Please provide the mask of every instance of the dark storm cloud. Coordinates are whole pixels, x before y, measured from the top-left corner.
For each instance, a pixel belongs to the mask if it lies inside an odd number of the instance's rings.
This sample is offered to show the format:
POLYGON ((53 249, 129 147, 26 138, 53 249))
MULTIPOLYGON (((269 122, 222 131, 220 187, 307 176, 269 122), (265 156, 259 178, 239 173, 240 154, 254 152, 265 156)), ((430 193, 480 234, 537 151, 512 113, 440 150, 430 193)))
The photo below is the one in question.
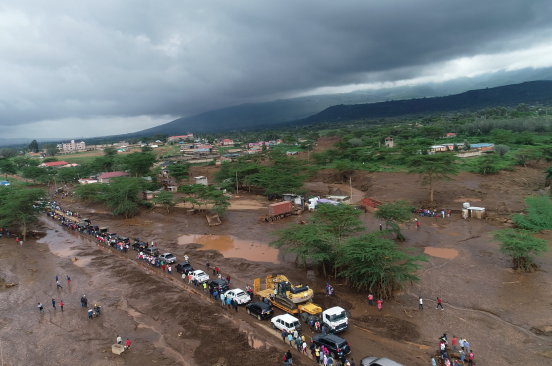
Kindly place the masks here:
MULTIPOLYGON (((552 5, 550 0, 463 0, 268 1, 190 1, 174 0, 152 1, 112 0, 78 1, 66 0, 51 2, 20 0, 0 6, 0 127, 34 123, 38 121, 77 118, 106 119, 112 127, 114 119, 135 116, 187 115, 231 104, 274 98, 323 87, 414 78, 423 75, 440 63, 463 57, 508 52, 541 44, 550 40, 552 5)), ((88 127, 82 123, 73 127, 80 133, 88 127)), ((109 134, 107 129, 93 135, 109 134)), ((110 128, 97 123, 96 128, 110 128)))

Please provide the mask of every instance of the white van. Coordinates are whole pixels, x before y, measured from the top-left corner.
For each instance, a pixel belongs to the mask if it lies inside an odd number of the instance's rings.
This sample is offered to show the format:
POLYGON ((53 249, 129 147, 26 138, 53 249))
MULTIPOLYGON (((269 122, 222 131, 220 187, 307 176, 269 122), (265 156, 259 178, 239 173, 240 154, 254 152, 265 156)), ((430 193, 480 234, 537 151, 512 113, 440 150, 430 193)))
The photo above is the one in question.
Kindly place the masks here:
POLYGON ((301 327, 298 319, 288 314, 276 316, 271 319, 273 328, 281 331, 285 329, 289 333, 295 330, 300 331, 301 327))

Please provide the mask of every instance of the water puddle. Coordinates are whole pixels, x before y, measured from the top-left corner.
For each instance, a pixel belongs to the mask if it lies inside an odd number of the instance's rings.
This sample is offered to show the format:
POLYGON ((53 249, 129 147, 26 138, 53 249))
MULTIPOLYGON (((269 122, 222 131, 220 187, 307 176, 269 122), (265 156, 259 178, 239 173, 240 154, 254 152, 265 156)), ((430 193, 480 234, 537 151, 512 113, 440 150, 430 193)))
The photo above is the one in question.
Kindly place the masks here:
MULTIPOLYGON (((92 257, 90 256, 83 257, 76 254, 82 251, 76 246, 80 244, 70 240, 65 239, 62 234, 55 232, 55 230, 47 230, 47 235, 36 242, 42 244, 47 244, 51 252, 55 255, 61 257, 71 258, 73 263, 78 266, 83 267, 91 261, 92 257)), ((76 233, 74 235, 76 238, 76 233)))
POLYGON ((424 252, 424 253, 434 257, 442 258, 447 259, 452 259, 458 256, 458 251, 455 249, 438 248, 432 247, 425 247, 424 252))
POLYGON ((269 246, 265 243, 246 240, 241 240, 235 237, 227 235, 185 235, 178 238, 178 244, 190 244, 194 243, 203 245, 202 250, 216 250, 226 257, 233 258, 241 258, 253 261, 257 261, 278 263, 278 250, 269 246))

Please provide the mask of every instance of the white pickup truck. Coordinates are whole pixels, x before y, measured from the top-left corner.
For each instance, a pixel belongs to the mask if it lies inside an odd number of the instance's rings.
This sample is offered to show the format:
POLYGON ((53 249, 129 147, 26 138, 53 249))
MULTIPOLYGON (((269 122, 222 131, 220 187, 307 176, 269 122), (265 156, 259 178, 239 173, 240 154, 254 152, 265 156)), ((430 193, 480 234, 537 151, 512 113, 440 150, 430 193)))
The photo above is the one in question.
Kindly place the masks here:
POLYGON ((347 329, 348 327, 348 320, 347 313, 344 308, 338 307, 333 307, 322 312, 322 322, 328 329, 329 333, 338 333, 347 329))

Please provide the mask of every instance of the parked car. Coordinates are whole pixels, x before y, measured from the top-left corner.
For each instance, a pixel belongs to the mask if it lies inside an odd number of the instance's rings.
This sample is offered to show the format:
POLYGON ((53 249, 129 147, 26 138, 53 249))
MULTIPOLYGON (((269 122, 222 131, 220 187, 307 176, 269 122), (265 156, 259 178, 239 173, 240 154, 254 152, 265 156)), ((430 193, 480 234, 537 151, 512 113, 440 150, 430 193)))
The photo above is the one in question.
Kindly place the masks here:
POLYGON ((285 314, 274 317, 271 319, 272 327, 281 331, 284 329, 289 333, 295 330, 299 331, 301 330, 301 326, 298 319, 288 314, 285 314))
POLYGON ((200 270, 197 270, 190 272, 192 276, 192 280, 194 280, 194 279, 201 283, 202 283, 209 280, 209 277, 204 271, 200 270))
POLYGON ((125 243, 126 244, 130 243, 130 239, 127 237, 119 237, 119 241, 121 241, 125 243))
POLYGON ((163 253, 165 254, 161 254, 159 257, 160 260, 164 261, 169 264, 176 263, 177 259, 173 254, 169 253, 163 253))
POLYGON ((338 336, 334 334, 316 334, 312 339, 314 343, 318 346, 322 345, 328 349, 334 358, 338 356, 341 353, 345 355, 349 354, 351 351, 349 343, 345 339, 338 336))
POLYGON ((380 358, 369 356, 371 357, 366 357, 362 359, 360 365, 363 366, 405 366, 394 361, 387 358, 380 358))
POLYGON ((147 255, 153 256, 157 257, 159 255, 159 251, 158 248, 153 247, 149 247, 149 248, 144 249, 144 254, 147 255))
POLYGON ((268 318, 272 316, 273 316, 274 312, 273 308, 271 304, 267 304, 263 302, 257 302, 253 303, 250 303, 246 305, 247 313, 251 315, 256 316, 258 320, 260 320, 268 318))
POLYGON ((226 281, 221 279, 217 279, 208 282, 208 286, 214 290, 215 290, 220 293, 222 291, 223 293, 229 290, 230 289, 226 281))
POLYGON ((251 297, 244 291, 238 288, 239 289, 234 289, 230 290, 225 293, 225 296, 229 297, 232 301, 232 299, 236 300, 238 304, 245 304, 251 301, 251 297))
POLYGON ((148 249, 148 244, 143 242, 137 242, 132 245, 132 249, 138 251, 144 251, 147 247, 148 249))
POLYGON ((194 269, 194 268, 188 261, 177 264, 175 267, 177 272, 183 274, 183 279, 185 280, 184 274, 185 275, 187 276, 188 272, 193 271, 194 269))
POLYGON ((98 228, 100 227, 93 225, 89 227, 91 228, 90 229, 96 232, 100 229, 98 228))

